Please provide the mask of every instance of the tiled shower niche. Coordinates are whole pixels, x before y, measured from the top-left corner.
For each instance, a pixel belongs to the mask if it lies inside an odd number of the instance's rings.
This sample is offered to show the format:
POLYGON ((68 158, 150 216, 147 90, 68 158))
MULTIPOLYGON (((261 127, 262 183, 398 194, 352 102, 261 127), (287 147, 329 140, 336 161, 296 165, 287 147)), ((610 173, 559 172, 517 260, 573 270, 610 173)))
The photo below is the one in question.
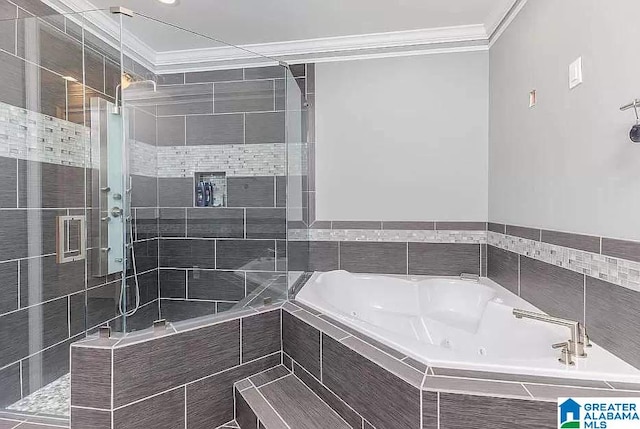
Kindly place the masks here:
POLYGON ((225 172, 196 172, 194 180, 194 203, 195 207, 208 208, 215 208, 226 207, 227 201, 227 181, 225 172))

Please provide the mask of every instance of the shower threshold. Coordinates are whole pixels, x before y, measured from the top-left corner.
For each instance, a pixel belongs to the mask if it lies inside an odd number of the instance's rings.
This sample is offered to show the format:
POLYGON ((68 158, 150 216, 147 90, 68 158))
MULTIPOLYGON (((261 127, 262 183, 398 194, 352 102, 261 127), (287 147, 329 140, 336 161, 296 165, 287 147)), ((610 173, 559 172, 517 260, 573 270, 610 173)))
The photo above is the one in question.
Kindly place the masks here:
POLYGON ((6 408, 8 410, 16 412, 38 415, 43 415, 65 417, 69 417, 70 401, 70 374, 67 373, 61 377, 6 408))

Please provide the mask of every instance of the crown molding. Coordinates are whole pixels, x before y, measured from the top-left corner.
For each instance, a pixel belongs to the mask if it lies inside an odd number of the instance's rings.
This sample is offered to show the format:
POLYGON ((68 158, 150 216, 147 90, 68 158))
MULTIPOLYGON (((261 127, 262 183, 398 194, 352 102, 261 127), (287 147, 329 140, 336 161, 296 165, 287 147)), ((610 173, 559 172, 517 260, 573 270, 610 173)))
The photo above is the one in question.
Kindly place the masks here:
POLYGON ((515 19, 522 10, 527 3, 528 0, 515 0, 511 7, 504 16, 497 24, 493 31, 488 32, 489 36, 489 48, 491 48, 494 44, 506 30, 515 19))
POLYGON ((122 41, 124 53, 137 61, 144 66, 152 70, 155 68, 155 62, 156 52, 132 33, 125 28, 121 29, 119 24, 109 16, 110 12, 105 10, 96 10, 95 6, 87 0, 42 0, 43 2, 61 13, 65 13, 65 18, 70 20, 86 29, 114 48, 121 49, 118 42, 122 34, 122 41), (73 10, 73 14, 68 12, 73 10))
MULTIPOLYGON (((470 25, 357 35, 235 46, 230 45, 199 49, 157 52, 125 28, 122 32, 124 53, 157 74, 276 64, 281 60, 289 63, 306 62, 323 62, 406 56, 487 50, 504 31, 523 7, 527 0, 514 0, 510 7, 494 11, 484 24, 470 25)), ((110 15, 108 11, 98 11, 89 0, 41 0, 62 13, 73 11, 91 11, 91 13, 66 15, 67 18, 79 24, 90 23, 86 28, 97 36, 106 35, 100 38, 118 50, 121 27, 110 15)))
MULTIPOLYGON (((297 56, 304 56, 307 60, 312 59, 314 55, 325 57, 327 53, 350 53, 356 56, 361 56, 359 52, 372 49, 390 49, 410 46, 415 48, 448 43, 457 43, 477 41, 486 41, 488 36, 483 25, 470 25, 464 26, 448 27, 336 37, 258 44, 243 45, 239 47, 228 46, 199 49, 161 52, 156 53, 156 67, 169 73, 169 69, 193 70, 207 64, 219 62, 242 61, 254 64, 259 63, 276 62, 280 59, 288 58, 291 63, 297 56)), ((341 55, 340 59, 345 59, 345 55, 341 55)))

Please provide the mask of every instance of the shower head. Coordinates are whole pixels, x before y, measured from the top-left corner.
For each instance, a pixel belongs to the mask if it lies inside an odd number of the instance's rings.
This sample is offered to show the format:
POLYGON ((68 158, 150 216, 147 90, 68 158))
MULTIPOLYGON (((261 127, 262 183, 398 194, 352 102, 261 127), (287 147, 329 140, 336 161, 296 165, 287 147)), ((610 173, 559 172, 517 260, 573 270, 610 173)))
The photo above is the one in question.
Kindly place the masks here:
POLYGON ((144 84, 142 83, 152 84, 153 88, 153 92, 157 92, 157 83, 153 80, 148 79, 146 80, 140 80, 136 81, 131 74, 127 73, 123 73, 121 77, 121 82, 116 86, 115 97, 115 105, 112 113, 117 114, 117 115, 121 113, 121 101, 120 99, 122 90, 128 88, 134 84, 144 84))

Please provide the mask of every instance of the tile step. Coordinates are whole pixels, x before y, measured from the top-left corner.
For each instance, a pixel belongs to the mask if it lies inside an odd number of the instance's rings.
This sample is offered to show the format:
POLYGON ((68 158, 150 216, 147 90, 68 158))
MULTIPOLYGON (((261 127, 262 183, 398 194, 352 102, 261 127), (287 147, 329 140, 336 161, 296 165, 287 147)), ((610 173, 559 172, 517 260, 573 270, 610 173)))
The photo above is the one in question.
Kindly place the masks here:
POLYGON ((352 429, 349 425, 331 408, 284 366, 280 365, 235 384, 234 388, 236 412, 236 421, 241 429, 352 429))

